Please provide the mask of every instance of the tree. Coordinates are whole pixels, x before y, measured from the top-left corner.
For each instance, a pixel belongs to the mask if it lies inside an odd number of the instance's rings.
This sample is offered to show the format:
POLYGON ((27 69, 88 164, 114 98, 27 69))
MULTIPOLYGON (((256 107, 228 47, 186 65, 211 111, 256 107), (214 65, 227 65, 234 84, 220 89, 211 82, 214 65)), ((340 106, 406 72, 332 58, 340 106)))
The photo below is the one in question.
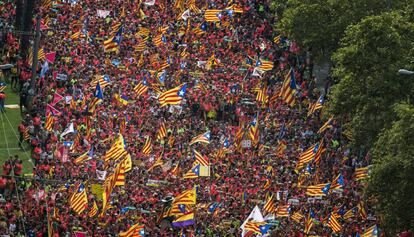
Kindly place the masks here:
MULTIPOLYGON (((276 28, 285 32, 293 39, 297 41, 303 47, 312 48, 314 55, 319 56, 323 55, 328 56, 339 47, 338 43, 343 36, 346 28, 350 25, 357 23, 366 16, 375 15, 389 10, 389 0, 339 0, 335 1, 329 0, 288 0, 281 3, 272 4, 271 7, 277 14, 284 13, 281 21, 277 22, 276 28)), ((398 9, 408 3, 405 0, 394 0, 393 8, 398 9)))
POLYGON ((20 30, 22 28, 22 24, 23 8, 23 0, 16 0, 16 8, 15 25, 17 30, 20 30))
POLYGON ((368 196, 372 197, 376 202, 375 210, 379 217, 381 217, 381 226, 383 230, 389 236, 394 236, 395 234, 405 230, 409 230, 413 231, 414 223, 414 106, 404 103, 393 106, 398 118, 393 124, 391 128, 381 133, 378 140, 375 144, 373 151, 373 158, 374 162, 367 190, 368 196))
POLYGON ((332 87, 328 104, 329 112, 342 120, 346 129, 353 133, 356 147, 366 151, 372 146, 381 130, 389 127, 394 118, 392 106, 396 103, 409 97, 414 91, 414 80, 404 79, 396 75, 398 68, 408 65, 414 54, 414 45, 412 41, 414 34, 414 24, 397 12, 393 12, 365 18, 357 24, 349 26, 341 42, 340 47, 333 55, 333 61, 337 64, 333 74, 340 79, 340 82, 332 87))
MULTIPOLYGON (((36 5, 36 1, 26 1, 23 18, 23 28, 22 30, 26 32, 32 32, 34 10, 35 10, 36 5)), ((28 35, 22 35, 21 41, 20 44, 21 53, 24 57, 25 58, 27 54, 29 46, 29 42, 30 36, 28 35)))

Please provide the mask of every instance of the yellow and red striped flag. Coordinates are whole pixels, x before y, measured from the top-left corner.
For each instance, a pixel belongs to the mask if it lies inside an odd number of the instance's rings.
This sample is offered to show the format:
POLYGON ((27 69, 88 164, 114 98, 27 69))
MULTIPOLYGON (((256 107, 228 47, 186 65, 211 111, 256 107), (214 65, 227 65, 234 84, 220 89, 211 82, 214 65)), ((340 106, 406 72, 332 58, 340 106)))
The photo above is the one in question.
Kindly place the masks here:
POLYGON ((197 163, 204 166, 208 166, 209 165, 209 161, 207 157, 204 156, 196 150, 194 148, 193 150, 193 158, 195 161, 197 163))
POLYGON ((161 106, 162 107, 168 105, 179 105, 186 94, 187 84, 183 84, 167 91, 163 92, 158 99, 161 106))
POLYGON ((86 189, 83 183, 81 183, 75 188, 74 192, 70 195, 69 200, 70 207, 78 214, 82 213, 86 208, 88 201, 86 191, 86 189))
POLYGON ((157 139, 160 140, 164 139, 167 135, 167 131, 166 128, 165 123, 162 123, 159 128, 157 134, 157 139))
POLYGON ((306 195, 311 196, 326 196, 326 195, 329 191, 330 187, 330 183, 321 183, 323 184, 312 185, 308 186, 306 190, 306 195))
POLYGON ((231 10, 235 13, 243 13, 244 11, 242 7, 240 5, 236 4, 232 4, 232 5, 226 8, 226 10, 231 10))
POLYGON ((123 134, 119 134, 117 138, 114 142, 109 150, 105 153, 104 157, 104 161, 107 162, 111 159, 117 160, 127 155, 128 155, 128 153, 125 149, 124 139, 122 135, 123 134))
POLYGON ((295 222, 300 223, 301 221, 304 217, 300 212, 296 212, 292 214, 290 218, 295 221, 295 222))
POLYGON ((103 89, 111 83, 111 80, 109 76, 107 75, 103 75, 99 76, 96 76, 90 83, 90 84, 92 87, 96 87, 99 81, 99 83, 101 88, 103 89))
POLYGON ((266 199, 266 202, 263 208, 264 208, 264 210, 268 213, 274 213, 276 209, 276 207, 274 203, 274 195, 272 194, 271 196, 266 199))
POLYGON ((50 114, 46 117, 45 125, 44 126, 45 130, 50 131, 52 131, 54 122, 54 115, 53 117, 52 113, 48 113, 50 114))
POLYGON ((316 112, 318 110, 322 108, 324 103, 324 97, 321 95, 318 100, 314 103, 309 104, 309 106, 307 116, 309 116, 316 112))
POLYGON ((286 76, 283 84, 282 87, 280 97, 281 95, 282 100, 290 106, 292 106, 291 107, 295 105, 295 98, 296 86, 296 82, 294 72, 292 68, 291 68, 286 76))
POLYGON ((97 214, 99 210, 97 205, 95 201, 94 202, 89 212, 88 211, 88 216, 92 218, 93 217, 97 214))
POLYGON ((273 69, 274 63, 271 61, 261 59, 256 62, 256 68, 257 66, 260 70, 265 71, 269 71, 273 69))
POLYGON ((305 226, 304 230, 305 234, 309 234, 310 231, 313 225, 314 224, 313 219, 311 216, 310 211, 308 215, 308 216, 305 222, 305 226))
POLYGON ((288 204, 279 206, 278 207, 276 211, 276 217, 289 217, 290 209, 290 204, 288 204))
POLYGON ((204 16, 206 21, 209 22, 216 22, 220 21, 221 15, 222 10, 214 9, 208 9, 207 11, 206 9, 204 16))
POLYGON ((161 154, 154 163, 148 170, 149 173, 152 169, 153 169, 158 166, 162 166, 163 165, 163 161, 162 160, 163 154, 161 154))
POLYGON ((197 136, 193 138, 189 144, 190 145, 194 144, 199 142, 208 144, 210 143, 211 135, 210 131, 208 131, 204 133, 197 136))
POLYGON ((134 237, 145 236, 144 225, 139 225, 138 223, 130 227, 127 231, 121 232, 119 233, 119 237, 134 237))
POLYGON ((354 174, 354 179, 357 181, 363 180, 369 177, 368 176, 369 167, 368 166, 366 167, 356 168, 354 174))
POLYGON ((337 218, 338 217, 336 213, 331 213, 329 218, 328 221, 328 226, 335 232, 340 232, 342 228, 342 227, 337 218))
POLYGON ((149 155, 152 151, 152 147, 151 138, 149 137, 147 137, 146 141, 142 149, 141 153, 145 155, 149 155))
POLYGON ((266 189, 270 188, 271 184, 271 180, 270 179, 266 179, 266 182, 263 188, 263 190, 268 190, 266 189))
POLYGON ((299 169, 303 167, 306 164, 310 162, 314 159, 316 154, 319 149, 319 144, 317 143, 312 146, 305 151, 301 153, 297 166, 297 169, 299 169))
POLYGON ((378 229, 376 225, 375 225, 365 230, 361 236, 362 237, 377 237, 379 236, 378 229))

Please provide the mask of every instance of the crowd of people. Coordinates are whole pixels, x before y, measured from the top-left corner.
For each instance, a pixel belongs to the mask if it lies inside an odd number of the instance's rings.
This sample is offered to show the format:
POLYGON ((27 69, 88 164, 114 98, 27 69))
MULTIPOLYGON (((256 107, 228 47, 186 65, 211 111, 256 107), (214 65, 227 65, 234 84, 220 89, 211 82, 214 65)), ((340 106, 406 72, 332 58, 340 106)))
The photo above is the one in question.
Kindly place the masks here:
MULTIPOLYGON (((84 233, 88 236, 115 236, 138 223, 144 226, 145 236, 237 236, 244 232, 241 226, 256 205, 271 225, 268 236, 354 236, 377 223, 368 201, 363 201, 362 192, 365 181, 355 178, 355 169, 368 166, 371 158, 354 156, 347 146, 353 136, 343 133, 340 123, 334 119, 323 132, 317 132, 327 120, 323 107, 309 114, 309 108, 330 88, 321 89, 316 86, 310 61, 293 41, 273 29, 274 19, 268 11, 269 0, 214 1, 159 1, 86 0, 82 1, 44 1, 35 9, 42 25, 38 72, 33 100, 24 102, 26 108, 18 129, 22 145, 29 145, 34 166, 32 176, 22 177, 21 160, 15 156, 4 163, 0 189, 3 198, 0 204, 0 234, 12 236, 24 233, 29 236, 41 236, 50 233, 56 236, 69 236, 73 233, 84 233), (108 199, 109 207, 102 211, 105 176, 114 173, 116 161, 107 162, 107 152, 121 134, 124 140, 125 148, 132 161, 132 169, 125 173, 125 185, 115 186, 108 199), (176 217, 165 216, 167 200, 195 187, 197 192, 193 224, 179 227, 170 225, 176 217), (186 83, 186 94, 179 105, 160 106, 159 94, 186 83), (183 176, 194 167, 193 149, 207 157, 210 171, 207 175, 190 179, 183 176), (307 186, 331 182, 341 174, 341 186, 318 197, 307 195, 307 186), (79 213, 75 212, 70 204, 71 197, 81 182, 86 188, 88 205, 79 213), (286 77, 290 72, 295 79, 294 104, 289 105, 279 94, 286 77), (298 165, 301 155, 317 142, 323 150, 318 161, 310 161, 302 167, 298 165), (116 51, 105 49, 104 42, 121 33, 122 40, 116 42, 116 51), (207 132, 211 134, 210 142, 190 144, 194 137, 207 132), (103 92, 102 101, 91 111, 91 103, 96 97, 97 83, 103 92), (133 89, 145 80, 149 89, 140 95, 133 89), (205 11, 209 9, 219 9, 213 20, 206 21, 205 11), (290 203, 288 216, 277 215, 277 209, 290 203), (258 135, 256 142, 249 135, 253 125, 257 121, 258 135), (264 206, 273 194, 274 212, 265 210, 264 206), (329 220, 337 217, 341 230, 333 230, 329 220), (80 162, 74 160, 92 150, 91 159, 80 162), (165 136, 157 136, 163 124, 167 130, 165 136), (98 208, 97 215, 89 215, 95 202, 98 208), (143 151, 149 140, 152 150, 143 151), (264 62, 271 62, 271 68, 263 68, 264 62)), ((30 57, 18 57, 20 51, 17 38, 11 30, 4 36, 4 56, 1 62, 17 64, 20 94, 26 99, 30 89, 31 65, 30 57)), ((2 21, 13 22, 16 6, 11 2, 3 2, 0 8, 2 21)))

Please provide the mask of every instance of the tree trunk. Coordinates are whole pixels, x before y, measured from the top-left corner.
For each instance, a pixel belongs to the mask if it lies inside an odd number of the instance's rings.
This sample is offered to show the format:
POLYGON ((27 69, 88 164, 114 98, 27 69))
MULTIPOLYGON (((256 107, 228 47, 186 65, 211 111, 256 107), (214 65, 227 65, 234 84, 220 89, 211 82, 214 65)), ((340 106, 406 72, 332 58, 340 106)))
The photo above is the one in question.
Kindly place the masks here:
POLYGON ((22 28, 22 19, 24 7, 24 1, 22 0, 16 0, 16 13, 15 26, 16 30, 21 30, 22 28))
MULTIPOLYGON (((35 5, 35 1, 33 0, 25 0, 25 5, 23 17, 23 29, 22 29, 25 33, 27 32, 31 32, 33 27, 33 20, 32 22, 34 11, 35 5)), ((26 59, 27 53, 30 46, 29 44, 29 40, 31 36, 24 34, 23 33, 21 40, 21 53, 24 59, 26 59)))

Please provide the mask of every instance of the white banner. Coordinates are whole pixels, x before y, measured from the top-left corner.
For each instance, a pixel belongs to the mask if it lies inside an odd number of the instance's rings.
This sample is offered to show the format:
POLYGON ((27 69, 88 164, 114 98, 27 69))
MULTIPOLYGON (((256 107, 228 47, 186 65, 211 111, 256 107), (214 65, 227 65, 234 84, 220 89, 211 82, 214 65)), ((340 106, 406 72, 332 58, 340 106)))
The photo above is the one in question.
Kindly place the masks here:
POLYGON ((110 13, 110 11, 106 10, 99 10, 98 8, 97 12, 97 16, 102 18, 106 18, 110 13))

